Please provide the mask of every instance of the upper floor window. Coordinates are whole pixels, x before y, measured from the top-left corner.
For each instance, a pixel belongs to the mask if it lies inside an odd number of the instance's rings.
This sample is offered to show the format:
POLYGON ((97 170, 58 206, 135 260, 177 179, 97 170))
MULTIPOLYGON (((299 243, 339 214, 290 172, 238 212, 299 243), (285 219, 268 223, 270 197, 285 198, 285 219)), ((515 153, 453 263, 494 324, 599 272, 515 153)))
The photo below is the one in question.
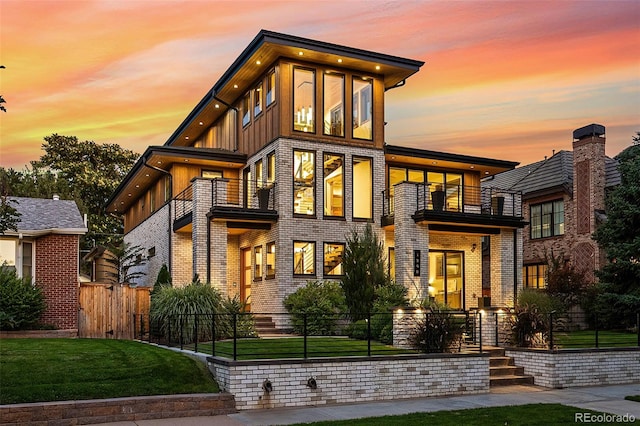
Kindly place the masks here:
POLYGON ((429 207, 435 210, 461 211, 463 203, 462 197, 463 193, 463 175, 458 173, 427 172, 427 179, 429 203, 429 207))
POLYGON ((564 234, 564 206, 563 199, 534 205, 530 207, 530 230, 531 239, 543 238, 548 237, 562 235, 564 234))
POLYGON ((296 150, 294 153, 294 185, 293 192, 294 214, 315 215, 315 153, 308 151, 300 151, 296 150))
POLYGON ((324 128, 323 132, 325 135, 340 136, 344 136, 344 83, 344 76, 339 74, 325 73, 323 76, 323 110, 324 128))
POLYGON ((172 181, 171 183, 171 178, 167 175, 164 180, 164 202, 168 201, 171 197, 171 191, 172 193, 171 187, 172 181))
POLYGON ((275 69, 273 69, 267 74, 266 89, 266 105, 268 106, 275 102, 276 96, 275 90, 276 86, 276 78, 275 69))
POLYGON ((255 246, 254 249, 254 280, 258 280, 262 278, 263 271, 262 270, 263 261, 262 250, 262 246, 255 246))
POLYGON ((263 110, 262 83, 260 83, 253 91, 254 118, 255 117, 257 117, 262 111, 263 110))
POLYGON ((294 124, 294 130, 298 131, 314 133, 315 131, 314 109, 315 101, 315 72, 311 70, 299 68, 294 68, 293 118, 294 124))
POLYGON ((324 166, 324 215, 329 216, 344 217, 344 176, 343 172, 344 156, 337 154, 329 154, 325 153, 323 162, 324 166))
POLYGON ((204 178, 210 179, 221 178, 223 177, 223 173, 222 171, 210 170, 202 170, 201 175, 204 178))
POLYGON ((535 265, 527 265, 523 267, 523 279, 525 288, 546 288, 546 282, 547 264, 537 264, 535 265))
POLYGON ((373 215, 373 185, 372 162, 372 158, 359 158, 353 157, 353 186, 352 190, 353 198, 353 219, 372 219, 373 215))
POLYGON ((263 164, 262 160, 260 160, 255 163, 255 170, 256 188, 259 188, 263 186, 263 164))
POLYGON ((372 140, 372 107, 372 90, 373 84, 371 79, 358 77, 354 77, 353 80, 353 137, 361 139, 372 140))
POLYGON ((242 114, 242 126, 243 126, 247 125, 250 121, 250 94, 249 92, 244 95, 242 102, 241 108, 242 114))

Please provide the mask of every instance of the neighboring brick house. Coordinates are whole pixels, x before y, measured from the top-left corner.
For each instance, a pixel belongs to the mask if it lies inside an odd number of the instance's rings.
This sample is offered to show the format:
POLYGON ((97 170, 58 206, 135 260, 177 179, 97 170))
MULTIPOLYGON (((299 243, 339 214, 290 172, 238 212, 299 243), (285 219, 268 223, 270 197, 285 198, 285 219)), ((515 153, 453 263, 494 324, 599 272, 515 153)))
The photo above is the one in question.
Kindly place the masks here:
POLYGON ((348 233, 370 222, 386 247, 392 279, 408 288, 411 298, 431 296, 460 310, 475 307, 482 292, 481 237, 491 236, 495 250, 491 287, 494 303, 510 306, 521 283, 522 217, 518 191, 481 191, 480 178, 513 169, 518 163, 385 144, 384 92, 399 88, 422 66, 423 62, 262 30, 162 146, 149 146, 107 203, 107 211, 124 217, 125 241, 141 245, 147 249, 146 284, 152 284, 162 264, 168 265, 174 285, 188 284, 196 274, 202 282, 209 282, 226 295, 237 295, 250 302, 253 312, 283 312, 282 299, 310 280, 339 280, 342 273, 341 259, 348 233))
POLYGON ((573 151, 559 151, 549 158, 496 175, 483 181, 483 187, 488 188, 493 186, 521 191, 524 217, 528 224, 524 229, 523 242, 523 278, 525 287, 541 288, 545 286, 546 256, 562 256, 579 270, 583 271, 589 283, 595 281, 594 271, 599 270, 605 260, 604 254, 592 238, 592 234, 605 217, 605 193, 620 183, 620 175, 617 169, 617 161, 605 156, 605 126, 592 124, 573 131, 573 151))
POLYGON ((8 197, 10 203, 20 214, 17 231, 7 230, 0 238, 0 262, 14 268, 19 276, 25 278, 30 277, 43 291, 46 303, 46 309, 41 318, 41 323, 55 326, 59 329, 72 330, 78 328, 79 257, 79 238, 88 231, 74 200, 61 200, 55 195, 53 199, 45 199, 18 197, 8 197))

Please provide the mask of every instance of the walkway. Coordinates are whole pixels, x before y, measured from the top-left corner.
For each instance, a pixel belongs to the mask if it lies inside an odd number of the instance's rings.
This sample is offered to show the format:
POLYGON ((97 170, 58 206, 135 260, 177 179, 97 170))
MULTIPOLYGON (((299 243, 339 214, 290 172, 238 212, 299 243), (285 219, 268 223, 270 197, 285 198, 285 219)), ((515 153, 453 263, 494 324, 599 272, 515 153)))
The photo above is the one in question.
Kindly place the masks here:
POLYGON ((562 389, 550 389, 533 386, 506 386, 492 389, 489 394, 372 402, 357 404, 261 410, 249 410, 226 416, 179 418, 130 422, 110 423, 104 426, 166 426, 172 425, 183 426, 204 426, 279 425, 359 418, 388 415, 397 415, 418 412, 427 412, 538 403, 558 403, 596 411, 622 415, 629 414, 640 420, 640 403, 623 400, 626 395, 640 395, 640 384, 599 386, 562 389))

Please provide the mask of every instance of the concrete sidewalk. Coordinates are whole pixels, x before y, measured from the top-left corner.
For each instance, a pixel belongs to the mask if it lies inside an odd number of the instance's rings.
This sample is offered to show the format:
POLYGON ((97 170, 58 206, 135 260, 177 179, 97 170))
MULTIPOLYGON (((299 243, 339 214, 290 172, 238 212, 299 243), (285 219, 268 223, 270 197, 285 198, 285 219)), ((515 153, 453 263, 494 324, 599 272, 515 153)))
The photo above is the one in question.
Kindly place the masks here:
POLYGON ((303 423, 405 414, 417 412, 425 412, 540 403, 558 403, 595 411, 621 415, 629 414, 640 420, 640 403, 623 400, 626 395, 640 395, 640 383, 627 385, 599 386, 562 389, 550 389, 533 386, 509 386, 494 388, 489 394, 386 401, 343 405, 328 405, 313 407, 258 410, 249 410, 225 416, 198 417, 111 423, 103 424, 110 426, 148 426, 163 425, 196 426, 283 425, 297 423, 303 423))

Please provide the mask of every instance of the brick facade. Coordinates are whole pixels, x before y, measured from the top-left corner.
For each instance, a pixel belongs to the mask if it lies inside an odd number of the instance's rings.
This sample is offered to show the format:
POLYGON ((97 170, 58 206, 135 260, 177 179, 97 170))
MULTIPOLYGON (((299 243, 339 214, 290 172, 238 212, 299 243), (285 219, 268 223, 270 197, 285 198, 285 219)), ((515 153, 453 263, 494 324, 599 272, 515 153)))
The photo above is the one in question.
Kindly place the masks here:
POLYGON ((79 287, 78 274, 79 252, 79 235, 50 234, 37 239, 35 246, 35 282, 42 288, 47 306, 41 318, 41 323, 50 324, 61 329, 78 329, 78 301, 79 287))

